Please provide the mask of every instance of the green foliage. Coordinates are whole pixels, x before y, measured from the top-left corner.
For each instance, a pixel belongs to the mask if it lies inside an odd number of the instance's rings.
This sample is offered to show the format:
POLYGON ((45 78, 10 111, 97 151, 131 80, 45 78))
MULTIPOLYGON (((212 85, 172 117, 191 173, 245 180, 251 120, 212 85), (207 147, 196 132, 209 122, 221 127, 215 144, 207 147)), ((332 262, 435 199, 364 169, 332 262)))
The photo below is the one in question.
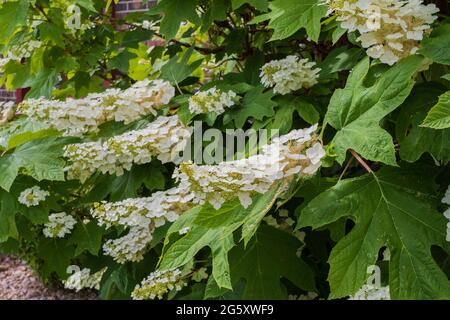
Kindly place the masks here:
MULTIPOLYGON (((113 16, 113 0, 16 0, 0 2, 0 55, 0 83, 10 90, 29 88, 25 98, 78 99, 92 93, 101 93, 107 88, 127 89, 138 80, 164 79, 175 87, 175 98, 149 115, 129 124, 111 121, 100 126, 100 131, 68 138, 48 123, 41 122, 18 113, 8 122, 0 108, 0 252, 20 255, 47 281, 67 279, 67 266, 77 265, 95 272, 106 269, 101 279, 99 294, 102 299, 129 299, 134 288, 153 271, 179 268, 188 284, 182 291, 169 293, 168 299, 283 299, 315 292, 319 299, 338 299, 354 295, 368 279, 367 268, 374 265, 389 265, 382 275, 382 284, 389 284, 391 299, 450 299, 449 264, 450 245, 446 238, 447 220, 443 214, 447 207, 441 201, 450 183, 450 91, 449 20, 441 1, 426 1, 439 4, 441 11, 430 33, 425 32, 417 53, 401 59, 390 66, 368 56, 368 49, 361 46, 357 33, 347 31, 323 0, 160 0, 151 9, 119 18, 113 16), (162 163, 155 158, 149 163, 133 165, 120 175, 97 172, 84 182, 67 179, 67 161, 64 157, 64 147, 68 144, 97 141, 145 127, 158 116, 176 114, 187 127, 195 121, 202 121, 203 129, 217 129, 225 136, 228 129, 279 129, 280 135, 318 124, 317 137, 327 151, 319 171, 308 180, 302 175, 276 183, 264 194, 252 194, 252 203, 245 209, 237 199, 228 199, 218 210, 209 204, 190 203, 176 221, 154 228, 142 261, 119 264, 104 252, 106 242, 127 235, 129 229, 119 226, 101 226, 90 213, 96 202, 114 202, 132 198, 146 198, 179 185, 172 175, 179 163, 162 163), (319 72, 317 82, 282 95, 261 81, 261 69, 264 64, 293 55, 315 62, 319 72), (234 104, 222 113, 193 114, 189 109, 189 100, 194 93, 214 88, 235 93, 234 104), (50 214, 64 212, 77 221, 72 231, 61 238, 47 238, 42 234, 50 214), (36 206, 28 206, 18 200, 22 192, 35 185, 51 194, 36 206), (68 10, 71 3, 80 7, 80 25, 73 27, 74 17, 68 10), (389 249, 390 261, 380 261, 385 248, 389 249), (147 40, 157 43, 149 50, 147 40)), ((277 81, 288 81, 293 69, 283 70, 277 81)), ((293 87, 309 77, 304 73, 288 85, 293 87)))
POLYGON ((430 154, 437 160, 445 163, 450 160, 450 129, 437 130, 420 126, 430 107, 436 103, 439 96, 444 90, 438 84, 428 84, 415 87, 409 97, 408 97, 400 111, 397 122, 397 137, 401 146, 400 155, 402 159, 411 162, 416 162, 426 151, 430 154))
POLYGON ((442 24, 439 28, 435 29, 431 37, 423 41, 423 47, 420 52, 427 57, 438 63, 449 65, 450 63, 450 55, 447 49, 450 44, 450 24, 442 24))
POLYGON ((264 92, 264 88, 261 86, 252 89, 246 93, 243 99, 241 108, 234 111, 230 116, 234 121, 237 128, 242 128, 247 121, 247 119, 251 117, 258 120, 262 120, 266 117, 274 116, 274 112, 273 108, 277 105, 272 99, 274 97, 274 93, 270 91, 264 92))
POLYGON ((102 237, 106 232, 100 227, 96 225, 96 223, 91 221, 86 224, 82 223, 77 225, 71 236, 69 240, 69 244, 74 244, 76 247, 74 255, 77 256, 86 251, 87 251, 94 255, 98 255, 102 242, 102 237))
POLYGON ((152 8, 152 12, 157 13, 163 12, 164 16, 160 25, 160 32, 164 35, 166 39, 170 39, 174 38, 178 30, 181 23, 186 20, 194 23, 198 22, 198 17, 196 13, 196 7, 199 1, 197 0, 188 1, 180 0, 176 0, 172 1, 159 1, 156 7, 152 8))
POLYGON ((18 1, 10 1, 2 5, 0 12, 0 22, 1 20, 0 29, 0 41, 4 41, 10 38, 15 32, 17 27, 26 25, 27 21, 27 16, 29 4, 29 1, 25 0, 18 1))
POLYGON ((337 89, 332 96, 326 117, 327 122, 338 130, 333 140, 337 155, 337 161, 342 163, 345 159, 347 149, 353 149, 367 159, 392 165, 396 163, 394 146, 391 135, 379 127, 379 122, 387 115, 397 108, 408 96, 414 84, 412 77, 417 71, 421 63, 422 58, 414 56, 402 61, 379 76, 370 86, 366 86, 370 65, 368 57, 357 65, 348 79, 345 89, 337 89))
POLYGON ((327 10, 327 6, 322 4, 317 0, 309 0, 294 2, 287 0, 276 0, 271 2, 270 3, 269 7, 271 10, 270 12, 254 19, 259 22, 270 19, 268 27, 274 30, 271 40, 281 40, 289 37, 301 28, 305 28, 307 34, 312 40, 317 42, 320 34, 321 26, 321 19, 326 16, 327 10))
POLYGON ((0 186, 8 192, 19 173, 20 169, 24 170, 26 174, 32 177, 38 181, 49 180, 64 181, 64 171, 65 161, 61 158, 63 154, 63 145, 61 140, 54 138, 46 138, 27 142, 14 149, 14 151, 1 157, 0 162, 0 166, 2 173, 0 177, 0 186))
POLYGON ((429 112, 427 116, 423 122, 422 126, 437 129, 443 129, 450 128, 450 91, 448 91, 441 95, 438 102, 429 112))
POLYGON ((433 245, 441 246, 449 253, 450 247, 445 240, 445 233, 441 226, 446 223, 446 219, 432 207, 436 203, 435 194, 434 176, 428 168, 411 167, 406 169, 398 169, 388 168, 356 178, 343 180, 311 201, 302 212, 300 226, 322 227, 344 217, 351 218, 356 224, 354 228, 336 244, 331 253, 329 261, 331 267, 329 277, 332 298, 346 297, 359 289, 367 278, 366 268, 376 263, 379 250, 386 245, 390 249, 391 257, 389 264, 389 283, 392 297, 399 299, 449 299, 450 282, 431 256, 430 249, 433 245), (428 170, 427 178, 420 174, 421 170, 428 170))
MULTIPOLYGON (((241 298, 246 299, 258 300, 265 299, 287 299, 286 290, 280 282, 281 278, 288 279, 297 286, 307 291, 315 291, 314 278, 314 274, 310 267, 300 258, 296 256, 297 249, 302 246, 300 241, 285 233, 263 224, 257 233, 247 245, 242 244, 231 251, 229 260, 231 267, 231 274, 232 282, 235 286, 240 280, 245 280, 245 289, 241 298)), ((211 278, 208 283, 206 290, 207 298, 214 298, 225 294, 218 287, 215 279, 211 278)))

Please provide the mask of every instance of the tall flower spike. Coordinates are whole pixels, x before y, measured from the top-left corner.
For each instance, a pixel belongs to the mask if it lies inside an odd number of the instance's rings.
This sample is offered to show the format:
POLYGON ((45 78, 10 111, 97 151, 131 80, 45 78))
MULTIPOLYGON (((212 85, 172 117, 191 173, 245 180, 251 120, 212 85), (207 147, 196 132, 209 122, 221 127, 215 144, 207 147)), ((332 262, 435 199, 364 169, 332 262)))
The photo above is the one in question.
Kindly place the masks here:
POLYGON ((150 274, 147 278, 142 281, 140 285, 137 285, 131 295, 134 300, 152 300, 157 298, 161 299, 168 293, 173 290, 180 291, 186 285, 186 281, 182 277, 182 272, 178 269, 171 269, 173 270, 161 271, 156 271, 150 274))
POLYGON ((264 65, 261 69, 260 78, 261 76, 261 83, 266 87, 273 87, 274 92, 284 95, 303 88, 310 88, 316 84, 317 84, 320 70, 321 69, 313 67, 317 64, 314 62, 309 62, 308 59, 301 59, 293 54, 283 59, 279 60, 274 60, 264 65))
POLYGON ((433 4, 424 5, 422 0, 410 0, 406 1, 390 0, 355 0, 351 1, 335 0, 328 2, 331 8, 338 16, 337 20, 341 22, 341 27, 351 32, 358 31, 360 34, 359 40, 369 56, 373 58, 379 58, 381 62, 392 65, 400 59, 416 53, 424 36, 432 31, 430 26, 437 18, 434 14, 440 10, 433 4))
POLYGON ((110 240, 104 245, 105 254, 112 256, 117 262, 122 263, 129 261, 137 261, 141 260, 148 246, 152 239, 152 235, 155 229, 164 225, 168 222, 173 222, 185 211, 189 209, 193 206, 192 199, 193 195, 189 194, 183 186, 179 186, 165 191, 156 192, 151 197, 143 198, 128 199, 117 202, 103 202, 95 204, 90 214, 97 219, 99 225, 102 225, 108 228, 112 226, 120 226, 130 228, 129 233, 121 238, 110 240))
POLYGON ((48 100, 44 98, 26 100, 18 106, 18 111, 25 114, 29 117, 46 123, 67 135, 79 135, 91 132, 97 132, 101 124, 110 121, 123 122, 127 124, 149 114, 156 114, 156 110, 170 101, 173 97, 175 93, 175 89, 168 82, 160 80, 143 80, 135 84, 126 90, 114 89, 109 89, 102 93, 93 93, 82 99, 67 99, 66 101, 52 100, 48 100))
POLYGON ((261 153, 242 160, 223 162, 217 165, 198 165, 191 162, 184 163, 175 171, 174 176, 177 180, 186 185, 190 192, 194 195, 193 201, 201 204, 208 202, 217 209, 221 207, 224 202, 238 197, 243 207, 248 207, 252 202, 251 195, 258 193, 262 194, 268 191, 276 182, 290 177, 296 174, 300 174, 308 176, 314 174, 319 168, 325 152, 315 133, 317 125, 306 129, 294 130, 288 134, 275 139, 271 144, 262 147, 261 153))
POLYGON ((78 179, 83 182, 95 172, 100 171, 103 173, 115 174, 119 176, 123 174, 124 170, 130 170, 133 164, 142 164, 149 163, 154 157, 160 160, 164 163, 176 161, 181 151, 183 151, 190 136, 190 131, 179 120, 177 115, 169 117, 161 116, 151 123, 144 129, 131 131, 125 133, 108 139, 104 142, 99 141, 79 144, 74 144, 66 146, 64 156, 69 159, 70 164, 67 168, 69 179, 78 179))

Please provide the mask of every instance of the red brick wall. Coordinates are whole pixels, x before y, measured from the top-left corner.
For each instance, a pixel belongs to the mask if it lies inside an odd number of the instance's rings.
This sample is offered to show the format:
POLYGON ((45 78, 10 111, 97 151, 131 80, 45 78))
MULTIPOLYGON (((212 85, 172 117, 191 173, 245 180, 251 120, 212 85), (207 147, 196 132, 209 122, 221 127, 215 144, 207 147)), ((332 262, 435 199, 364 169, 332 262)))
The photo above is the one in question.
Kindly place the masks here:
POLYGON ((15 96, 14 92, 8 91, 3 88, 5 87, 1 87, 0 90, 0 101, 10 101, 10 100, 14 101, 15 100, 15 96))
MULTIPOLYGON (((116 16, 118 18, 123 18, 127 13, 134 12, 145 11, 147 10, 157 2, 156 0, 150 0, 145 5, 142 1, 138 0, 120 0, 118 4, 116 6, 115 4, 116 16)), ((185 0, 188 1, 190 0, 185 0)))

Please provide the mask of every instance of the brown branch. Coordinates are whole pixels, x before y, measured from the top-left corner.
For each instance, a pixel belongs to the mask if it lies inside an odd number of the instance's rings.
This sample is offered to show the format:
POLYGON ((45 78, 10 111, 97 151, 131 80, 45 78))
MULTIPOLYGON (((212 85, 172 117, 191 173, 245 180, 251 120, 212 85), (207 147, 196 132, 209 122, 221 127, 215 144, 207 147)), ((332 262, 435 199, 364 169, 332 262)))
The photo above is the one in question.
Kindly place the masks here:
POLYGON ((347 163, 338 180, 340 181, 343 177, 347 171, 354 159, 353 156, 347 163))
POLYGON ((204 54, 212 54, 224 51, 226 47, 222 46, 211 48, 206 48, 202 47, 194 46, 188 43, 182 42, 178 40, 174 39, 172 39, 168 42, 170 42, 183 46, 187 48, 191 48, 204 54))
POLYGON ((361 158, 359 154, 354 151, 355 150, 350 149, 350 152, 355 159, 362 165, 367 172, 372 173, 374 173, 373 172, 369 165, 361 158))

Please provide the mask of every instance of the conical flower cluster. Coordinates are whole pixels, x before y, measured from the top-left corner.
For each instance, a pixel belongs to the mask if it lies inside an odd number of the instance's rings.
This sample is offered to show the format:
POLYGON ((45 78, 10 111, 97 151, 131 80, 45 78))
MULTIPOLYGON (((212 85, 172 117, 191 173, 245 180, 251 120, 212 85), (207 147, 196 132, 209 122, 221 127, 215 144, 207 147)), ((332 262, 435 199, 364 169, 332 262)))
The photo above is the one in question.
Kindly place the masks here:
POLYGON ((119 176, 123 174, 124 170, 130 170, 133 164, 142 164, 149 163, 154 157, 160 160, 164 163, 175 161, 178 157, 180 152, 183 151, 190 136, 190 131, 179 120, 177 115, 168 117, 161 116, 151 123, 144 129, 131 131, 125 133, 108 139, 104 142, 100 141, 76 144, 66 146, 64 156, 69 159, 70 164, 67 170, 69 179, 77 179, 84 181, 96 171, 100 171, 103 173, 115 174, 119 176))
POLYGON ((225 201, 239 198, 242 205, 247 208, 252 202, 251 196, 258 193, 265 193, 278 182, 284 179, 288 179, 297 174, 309 176, 315 173, 321 165, 321 159, 325 156, 325 152, 315 133, 317 125, 306 129, 295 130, 286 135, 273 139, 272 144, 264 145, 261 149, 261 153, 242 160, 223 162, 217 165, 198 165, 191 163, 182 163, 174 173, 174 178, 180 181, 178 187, 155 193, 150 197, 144 198, 128 199, 118 202, 103 202, 96 204, 91 212, 92 216, 97 219, 99 224, 107 227, 118 226, 128 228, 129 232, 121 238, 108 240, 103 247, 105 254, 112 256, 117 262, 138 261, 142 259, 151 241, 154 230, 168 222, 173 222, 183 213, 197 204, 210 203, 216 208, 220 208, 225 201))
POLYGON ((211 112, 217 115, 224 113, 226 109, 234 105, 235 104, 236 92, 230 91, 224 92, 214 87, 204 91, 199 91, 189 99, 189 109, 191 113, 198 114, 207 113, 211 112))
POLYGON ((84 289, 93 289, 100 290, 100 282, 102 277, 106 270, 105 268, 91 275, 91 271, 89 268, 85 268, 81 269, 76 265, 68 266, 68 270, 71 274, 67 279, 62 281, 66 289, 73 290, 77 292, 84 289))
POLYGON ((192 199, 193 196, 188 193, 184 187, 176 187, 166 191, 156 192, 150 197, 144 198, 128 199, 118 202, 106 202, 96 203, 90 214, 97 219, 99 225, 103 225, 109 228, 112 226, 122 226, 130 229, 128 234, 118 239, 110 240, 104 245, 104 249, 105 253, 113 257, 117 262, 122 263, 129 261, 140 261, 148 245, 152 239, 152 235, 155 229, 162 226, 167 222, 173 222, 185 211, 189 209, 193 206, 192 199))
POLYGON ((132 298, 135 300, 152 300, 157 298, 162 300, 163 296, 173 290, 180 291, 186 284, 182 277, 182 272, 178 269, 172 269, 174 270, 160 271, 156 271, 152 273, 138 285, 136 287, 132 293, 132 298))
POLYGON ((52 100, 48 100, 44 98, 26 100, 18 106, 18 112, 25 114, 29 117, 46 123, 67 135, 79 135, 91 132, 97 132, 101 124, 110 121, 129 123, 149 114, 156 114, 156 110, 170 101, 173 97, 175 93, 175 89, 168 82, 160 80, 149 80, 147 79, 136 83, 126 90, 114 89, 109 89, 102 93, 93 93, 82 99, 67 99, 66 101, 52 100))
POLYGON ((416 53, 424 36, 431 32, 431 25, 437 18, 434 14, 439 11, 434 4, 424 5, 422 0, 410 0, 406 1, 390 0, 361 0, 345 1, 339 0, 335 1, 331 0, 329 4, 331 8, 338 16, 338 21, 341 21, 341 26, 351 32, 356 31, 360 33, 359 39, 370 57, 379 58, 381 62, 392 65, 400 59, 410 55, 416 53))
POLYGON ((261 82, 265 87, 273 87, 274 92, 284 95, 303 88, 310 88, 316 84, 319 76, 320 69, 315 67, 316 63, 308 61, 308 59, 301 59, 297 56, 292 55, 280 60, 274 60, 267 63, 262 67, 260 72, 261 82))
POLYGON ((248 207, 252 202, 251 195, 258 193, 262 194, 268 191, 274 184, 282 179, 288 178, 296 174, 311 175, 315 173, 321 165, 321 159, 325 156, 325 152, 315 133, 317 125, 309 128, 292 131, 288 134, 275 139, 271 144, 262 147, 261 153, 248 158, 234 161, 223 162, 217 165, 198 165, 190 162, 181 164, 179 169, 175 171, 174 176, 177 180, 186 185, 190 192, 194 195, 193 200, 200 204, 208 202, 216 208, 220 208, 225 201, 238 197, 243 207, 248 207))

